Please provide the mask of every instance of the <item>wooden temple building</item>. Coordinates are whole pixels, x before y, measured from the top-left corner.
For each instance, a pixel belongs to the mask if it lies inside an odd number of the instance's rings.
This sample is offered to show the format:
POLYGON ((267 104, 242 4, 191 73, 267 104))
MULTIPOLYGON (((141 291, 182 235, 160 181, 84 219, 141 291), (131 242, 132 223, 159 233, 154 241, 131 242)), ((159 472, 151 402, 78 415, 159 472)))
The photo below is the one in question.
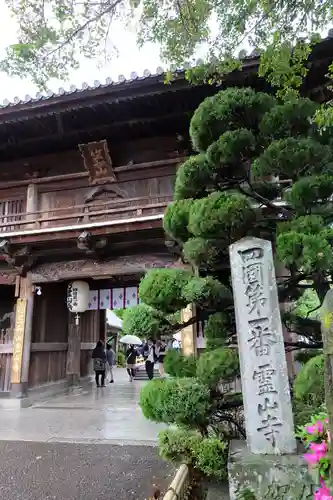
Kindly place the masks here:
MULTIPOLYGON (((146 269, 178 265, 176 256, 169 250, 162 227, 163 211, 172 198, 175 173, 178 164, 192 152, 188 132, 191 115, 204 98, 218 91, 217 87, 208 85, 192 86, 185 81, 183 72, 179 72, 171 84, 165 85, 162 70, 153 75, 146 71, 143 77, 132 74, 128 81, 121 75, 117 82, 95 83, 93 88, 83 83, 82 89, 72 89, 4 103, 0 111, 0 394, 21 397, 33 389, 87 376, 89 372, 91 351, 97 339, 105 337, 105 317, 107 308, 125 307, 138 302, 137 286, 146 269), (91 293, 89 310, 82 315, 78 339, 73 339, 73 316, 67 310, 66 295, 68 283, 76 278, 89 282, 91 293)), ((321 102, 328 98, 325 76, 333 54, 333 39, 325 39, 315 50, 310 64, 311 68, 303 89, 304 93, 321 102)), ((259 90, 270 90, 265 82, 257 77, 258 58, 254 55, 245 59, 242 70, 226 77, 226 85, 251 86, 259 90)))

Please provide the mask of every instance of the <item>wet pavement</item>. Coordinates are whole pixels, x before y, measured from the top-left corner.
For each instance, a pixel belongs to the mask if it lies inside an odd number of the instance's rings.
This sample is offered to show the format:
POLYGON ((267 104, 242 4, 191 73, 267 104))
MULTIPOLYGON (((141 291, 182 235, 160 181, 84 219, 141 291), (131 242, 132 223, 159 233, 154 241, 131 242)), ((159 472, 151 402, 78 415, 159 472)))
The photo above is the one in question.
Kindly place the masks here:
POLYGON ((29 408, 13 409, 0 409, 0 500, 38 500, 42 499, 67 500, 144 500, 151 496, 154 484, 163 491, 170 482, 175 470, 158 457, 157 434, 164 427, 147 421, 142 414, 138 403, 140 390, 146 382, 139 381, 129 382, 125 370, 115 370, 115 383, 98 389, 89 385, 66 395, 50 398, 29 408))
POLYGON ((65 500, 146 500, 152 495, 155 485, 163 491, 171 481, 174 471, 171 466, 161 461, 157 456, 157 449, 152 447, 132 446, 119 447, 114 445, 96 444, 89 445, 83 444, 13 442, 0 442, 0 494, 1 500, 65 500))
POLYGON ((80 389, 68 394, 51 398, 27 408, 0 410, 0 440, 48 442, 102 443, 148 445, 156 445, 157 435, 163 426, 147 421, 142 414, 139 404, 139 394, 141 389, 146 382, 139 381, 129 382, 125 370, 117 369, 115 373, 115 383, 103 388, 88 387, 80 389))

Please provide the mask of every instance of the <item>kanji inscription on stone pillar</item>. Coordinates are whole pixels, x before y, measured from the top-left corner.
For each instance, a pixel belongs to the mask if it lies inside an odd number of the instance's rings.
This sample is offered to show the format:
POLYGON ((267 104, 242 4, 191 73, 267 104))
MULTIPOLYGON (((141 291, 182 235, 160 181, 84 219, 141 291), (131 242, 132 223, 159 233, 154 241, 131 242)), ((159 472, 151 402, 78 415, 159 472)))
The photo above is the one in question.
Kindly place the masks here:
POLYGON ((295 452, 296 445, 285 351, 271 242, 265 240, 247 237, 230 246, 230 262, 238 339, 247 441, 250 452, 257 454, 285 454, 295 452))

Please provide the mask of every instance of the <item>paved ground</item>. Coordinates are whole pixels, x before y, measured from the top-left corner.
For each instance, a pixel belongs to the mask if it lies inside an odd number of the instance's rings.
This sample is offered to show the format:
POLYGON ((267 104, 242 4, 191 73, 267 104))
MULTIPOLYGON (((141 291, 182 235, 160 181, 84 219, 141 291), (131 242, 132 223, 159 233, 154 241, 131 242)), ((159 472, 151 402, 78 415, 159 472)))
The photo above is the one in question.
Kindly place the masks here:
POLYGON ((169 465, 159 459, 156 444, 157 433, 162 427, 145 420, 138 404, 139 392, 145 382, 136 381, 130 384, 124 371, 115 370, 115 384, 111 384, 104 388, 86 388, 67 395, 48 399, 29 408, 19 409, 1 409, 0 415, 0 500, 38 500, 42 499, 67 500, 143 500, 151 496, 154 483, 162 489, 170 482, 174 471, 169 465))
POLYGON ((164 427, 148 421, 143 417, 138 403, 139 399, 139 393, 145 382, 137 381, 130 383, 124 370, 118 369, 115 373, 115 383, 99 389, 90 387, 70 394, 49 399, 32 407, 12 410, 0 410, 0 440, 52 442, 101 443, 126 444, 130 445, 135 444, 155 445, 158 431, 164 427))
POLYGON ((97 444, 90 445, 82 444, 11 442, 0 442, 0 500, 65 500, 145 500, 152 494, 154 484, 163 490, 170 482, 174 472, 170 466, 158 460, 156 456, 157 450, 152 447, 130 446, 122 447, 113 445, 97 444))

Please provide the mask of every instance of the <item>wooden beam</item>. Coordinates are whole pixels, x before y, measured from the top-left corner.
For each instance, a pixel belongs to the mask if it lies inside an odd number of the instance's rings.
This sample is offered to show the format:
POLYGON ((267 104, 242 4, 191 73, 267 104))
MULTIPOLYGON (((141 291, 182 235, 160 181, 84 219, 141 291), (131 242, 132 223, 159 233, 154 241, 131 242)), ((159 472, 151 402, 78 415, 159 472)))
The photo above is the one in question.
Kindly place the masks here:
MULTIPOLYGON (((118 130, 121 126, 132 127, 141 124, 152 124, 158 121, 174 120, 178 121, 180 117, 190 117, 193 113, 194 109, 186 111, 179 111, 175 113, 170 113, 164 116, 157 115, 148 118, 143 116, 141 118, 124 121, 115 121, 115 122, 102 125, 101 124, 87 128, 88 127, 74 130, 65 130, 63 135, 67 137, 74 136, 87 132, 93 132, 98 130, 101 133, 105 135, 110 131, 116 128, 118 130)), ((40 144, 46 141, 59 140, 59 132, 47 135, 39 135, 35 137, 27 139, 21 139, 19 144, 22 148, 27 145, 36 143, 40 144)), ((0 143, 0 151, 6 151, 17 148, 17 144, 13 144, 12 148, 8 147, 8 142, 3 144, 0 143)), ((1 118, 0 123, 1 125, 1 118)))
POLYGON ((93 350, 95 348, 96 344, 95 342, 91 343, 92 342, 81 342, 81 351, 93 350))
POLYGON ((176 263, 176 259, 168 254, 151 254, 147 255, 134 255, 124 256, 100 262, 93 260, 86 260, 68 261, 46 264, 42 264, 36 267, 32 273, 32 281, 39 284, 70 279, 91 278, 95 278, 99 276, 113 276, 125 274, 137 274, 146 272, 148 269, 173 267, 176 263))
POLYGON ((31 347, 31 351, 34 352, 57 352, 66 351, 67 349, 68 344, 67 343, 53 342, 40 342, 38 343, 32 343, 31 347))
MULTIPOLYGON (((31 352, 62 352, 67 351, 68 347, 68 342, 40 342, 38 343, 32 343, 31 348, 31 352)), ((94 350, 96 343, 94 342, 81 342, 80 347, 81 351, 94 350)), ((0 345, 0 353, 12 353, 12 346, 4 345, 0 345)))
MULTIPOLYGON (((89 176, 87 172, 82 171, 77 173, 65 174, 55 176, 35 178, 27 180, 3 182, 0 182, 0 189, 6 189, 18 187, 27 186, 30 184, 46 184, 65 182, 70 180, 87 179, 89 176)), ((186 157, 181 157, 168 159, 151 161, 150 162, 136 163, 129 165, 119 166, 114 169, 116 173, 124 173, 142 170, 151 168, 155 169, 161 167, 175 165, 185 161, 186 157)))
MULTIPOLYGON (((147 230, 161 228, 162 226, 162 219, 145 221, 145 220, 115 225, 108 225, 101 227, 91 228, 87 227, 86 229, 94 236, 101 235, 107 235, 127 233, 126 232, 147 230)), ((82 233, 83 229, 77 229, 73 228, 73 229, 66 231, 52 232, 52 236, 46 231, 45 233, 39 234, 34 233, 30 235, 12 236, 10 238, 12 244, 18 244, 37 243, 50 241, 51 237, 53 242, 56 240, 61 241, 70 240, 70 239, 74 240, 82 233)))
POLYGON ((0 344, 0 354, 12 354, 13 352, 13 345, 11 344, 0 344))

